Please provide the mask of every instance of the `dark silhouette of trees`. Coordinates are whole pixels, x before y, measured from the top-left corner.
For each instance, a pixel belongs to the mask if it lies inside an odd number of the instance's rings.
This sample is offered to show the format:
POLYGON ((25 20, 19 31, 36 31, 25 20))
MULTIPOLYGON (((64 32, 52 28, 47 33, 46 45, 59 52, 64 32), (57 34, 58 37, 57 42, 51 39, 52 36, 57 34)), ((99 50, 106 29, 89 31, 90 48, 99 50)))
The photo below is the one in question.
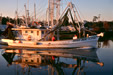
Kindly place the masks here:
POLYGON ((6 21, 7 22, 15 23, 15 20, 11 18, 7 17, 2 17, 2 24, 5 25, 6 25, 6 21))
MULTIPOLYGON (((94 30, 92 31, 102 32, 109 31, 113 31, 113 21, 105 21, 107 22, 103 21, 94 22, 90 21, 91 22, 87 21, 86 22, 84 26, 89 29, 90 29, 90 28, 94 30)), ((8 17, 2 17, 2 22, 1 23, 2 25, 6 25, 7 21, 8 22, 15 24, 16 24, 16 19, 15 19, 8 17)), ((69 21, 69 20, 68 16, 65 16, 65 19, 63 23, 64 26, 72 25, 73 23, 69 21)), ((19 26, 20 25, 24 23, 22 22, 26 23, 25 22, 22 18, 18 18, 17 21, 19 26)), ((56 23, 56 20, 53 21, 56 23)), ((43 23, 43 22, 42 21, 42 23, 43 23)), ((75 24, 76 24, 76 23, 75 22, 75 24)), ((81 25, 81 24, 80 23, 80 25, 81 25)))
POLYGON ((105 31, 108 31, 110 26, 109 25, 107 22, 104 22, 103 28, 104 26, 105 31))

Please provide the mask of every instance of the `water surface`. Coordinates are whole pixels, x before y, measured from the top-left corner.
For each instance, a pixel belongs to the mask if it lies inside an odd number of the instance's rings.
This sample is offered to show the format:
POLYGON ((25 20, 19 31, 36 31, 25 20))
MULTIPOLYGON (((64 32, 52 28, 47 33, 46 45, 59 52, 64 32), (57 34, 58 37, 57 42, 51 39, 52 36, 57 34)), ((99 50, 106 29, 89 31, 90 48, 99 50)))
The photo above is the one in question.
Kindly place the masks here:
POLYGON ((112 40, 108 40, 110 41, 99 42, 98 45, 99 48, 95 49, 84 49, 86 50, 80 49, 45 49, 41 50, 37 49, 14 49, 10 48, 0 49, 0 74, 3 75, 113 75, 113 71, 112 73, 113 67, 113 44, 112 40))

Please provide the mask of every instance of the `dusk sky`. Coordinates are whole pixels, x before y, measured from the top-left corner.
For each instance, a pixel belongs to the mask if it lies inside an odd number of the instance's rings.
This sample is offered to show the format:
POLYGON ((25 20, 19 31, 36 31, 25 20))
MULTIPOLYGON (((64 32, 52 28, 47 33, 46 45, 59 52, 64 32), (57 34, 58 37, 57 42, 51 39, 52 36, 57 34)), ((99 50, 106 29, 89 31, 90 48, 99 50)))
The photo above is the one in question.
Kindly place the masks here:
MULTIPOLYGON (((85 20, 92 21, 94 15, 95 16, 99 16, 97 15, 101 14, 100 20, 106 21, 105 20, 109 21, 113 21, 113 0, 62 0, 61 5, 62 3, 61 10, 61 11, 65 8, 66 4, 70 1, 72 1, 79 10, 81 15, 81 18, 85 20)), ((17 8, 17 0, 0 0, 0 14, 1 12, 3 16, 8 16, 14 18, 15 16, 15 11, 17 8)), ((34 7, 34 3, 36 3, 37 14, 37 18, 40 18, 45 16, 47 7, 48 5, 48 0, 29 0, 29 4, 30 16, 33 16, 34 7)), ((18 6, 19 16, 23 16, 25 13, 24 8, 24 4, 27 4, 27 0, 18 0, 18 6)))

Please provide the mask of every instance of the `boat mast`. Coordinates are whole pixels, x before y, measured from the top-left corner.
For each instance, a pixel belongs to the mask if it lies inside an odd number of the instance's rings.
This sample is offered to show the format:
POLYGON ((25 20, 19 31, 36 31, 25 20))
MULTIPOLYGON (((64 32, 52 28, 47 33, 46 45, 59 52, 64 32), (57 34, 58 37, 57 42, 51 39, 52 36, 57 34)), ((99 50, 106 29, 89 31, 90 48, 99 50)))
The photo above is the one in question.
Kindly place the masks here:
POLYGON ((28 21, 27 18, 28 20, 27 16, 27 12, 26 5, 24 5, 25 9, 25 15, 26 25, 28 28, 28 21))
POLYGON ((25 9, 25 13, 26 25, 28 28, 29 18, 29 0, 27 0, 27 5, 28 5, 26 9, 26 5, 24 5, 25 9))
POLYGON ((51 14, 51 25, 53 28, 54 24, 54 0, 51 0, 50 4, 51 14))
POLYGON ((62 0, 56 0, 56 9, 57 7, 56 14, 56 18, 58 24, 58 20, 60 16, 60 1, 62 0))
POLYGON ((70 7, 72 10, 74 14, 74 18, 75 18, 75 20, 77 23, 79 27, 78 27, 78 31, 79 31, 79 39, 82 36, 80 34, 81 33, 81 28, 79 23, 79 19, 82 21, 78 13, 77 9, 75 8, 75 10, 74 10, 74 4, 72 4, 72 2, 70 2, 70 7), (77 18, 77 15, 78 15, 78 18, 77 18), (77 15, 76 15, 77 12, 77 15), (79 19, 78 18, 79 18, 79 19))
POLYGON ((50 24, 50 0, 48 0, 48 27, 50 24))
POLYGON ((18 0, 17 1, 17 9, 15 13, 16 15, 16 25, 18 25, 18 0))
POLYGON ((36 4, 34 2, 34 21, 36 21, 36 4))
MULTIPOLYGON (((29 13, 29 0, 27 0, 27 7, 29 13)), ((29 16, 29 15, 28 14, 28 16, 29 16)))
POLYGON ((27 2, 27 21, 28 23, 26 24, 30 24, 30 20, 29 13, 29 0, 27 2))
MULTIPOLYGON (((56 13, 56 21, 57 23, 55 24, 58 24, 58 21, 60 17, 60 1, 62 0, 56 0, 56 10, 57 8, 56 13)), ((59 40, 59 29, 57 29, 57 40, 59 40)))

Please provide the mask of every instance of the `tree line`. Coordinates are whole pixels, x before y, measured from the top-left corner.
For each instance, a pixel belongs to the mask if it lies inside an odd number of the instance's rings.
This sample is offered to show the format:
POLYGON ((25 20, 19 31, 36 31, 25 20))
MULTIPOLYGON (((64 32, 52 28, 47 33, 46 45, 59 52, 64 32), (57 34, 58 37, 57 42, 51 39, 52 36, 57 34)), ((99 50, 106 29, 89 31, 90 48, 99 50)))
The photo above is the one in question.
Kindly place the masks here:
MULTIPOLYGON (((89 29, 92 29, 94 31, 113 31, 113 21, 101 21, 97 22, 87 21, 84 26, 89 29)), ((22 19, 20 18, 16 19, 18 20, 8 17, 2 17, 1 23, 2 25, 6 25, 7 21, 8 22, 15 24, 16 24, 16 20, 18 23, 19 24, 20 23, 22 19)), ((68 25, 72 25, 72 22, 69 22, 67 18, 67 21, 64 22, 67 22, 63 24, 67 26, 68 25)), ((1 20, 1 16, 0 18, 1 20)))

